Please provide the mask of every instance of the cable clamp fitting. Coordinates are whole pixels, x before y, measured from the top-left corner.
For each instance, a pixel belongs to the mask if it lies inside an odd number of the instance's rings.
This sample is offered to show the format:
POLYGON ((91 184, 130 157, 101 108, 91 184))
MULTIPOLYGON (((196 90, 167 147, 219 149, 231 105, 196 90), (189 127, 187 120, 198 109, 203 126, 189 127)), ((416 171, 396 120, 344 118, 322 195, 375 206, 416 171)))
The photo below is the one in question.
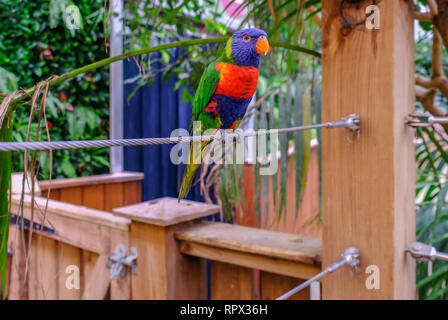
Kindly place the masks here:
POLYGON ((411 248, 406 249, 405 251, 411 255, 415 260, 423 262, 432 262, 436 260, 448 261, 448 254, 446 253, 438 252, 434 246, 433 246, 418 242, 414 242, 410 247, 411 248))
POLYGON ((428 113, 416 112, 412 112, 414 113, 409 114, 405 121, 406 125, 407 125, 414 128, 425 127, 431 127, 435 124, 448 124, 448 117, 437 117, 432 115, 428 113))

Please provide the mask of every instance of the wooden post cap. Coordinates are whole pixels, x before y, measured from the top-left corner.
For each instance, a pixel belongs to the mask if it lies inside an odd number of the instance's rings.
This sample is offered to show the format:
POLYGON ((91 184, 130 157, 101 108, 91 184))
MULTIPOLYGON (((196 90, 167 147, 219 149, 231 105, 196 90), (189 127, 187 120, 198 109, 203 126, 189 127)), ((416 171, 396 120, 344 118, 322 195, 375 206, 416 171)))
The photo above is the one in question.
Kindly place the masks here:
POLYGON ((219 212, 219 206, 198 202, 186 200, 182 200, 178 202, 177 198, 165 197, 141 203, 112 209, 113 214, 129 218, 136 221, 164 227, 177 224, 215 214, 219 212))

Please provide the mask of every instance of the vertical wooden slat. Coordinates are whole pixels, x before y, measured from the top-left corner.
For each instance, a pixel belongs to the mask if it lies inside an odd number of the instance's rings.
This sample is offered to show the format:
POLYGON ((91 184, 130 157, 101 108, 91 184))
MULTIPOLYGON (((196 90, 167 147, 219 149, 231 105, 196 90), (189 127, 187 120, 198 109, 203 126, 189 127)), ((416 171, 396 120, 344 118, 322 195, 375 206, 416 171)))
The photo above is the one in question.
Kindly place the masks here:
MULTIPOLYGON (((127 300, 131 299, 131 282, 132 272, 131 268, 127 268, 125 277, 123 278, 119 276, 114 278, 111 282, 110 289, 110 299, 115 300, 127 300)), ((118 245, 123 245, 126 249, 127 255, 130 255, 130 237, 129 232, 115 230, 111 236, 111 252, 115 250, 118 245)), ((109 270, 105 269, 105 271, 109 277, 109 270)))
POLYGON ((204 261, 198 258, 188 256, 181 254, 179 244, 174 237, 174 233, 178 227, 186 226, 183 224, 175 225, 168 227, 162 227, 133 221, 131 225, 131 246, 137 248, 138 252, 138 258, 137 262, 139 271, 138 274, 132 274, 132 299, 205 299, 205 280, 204 261))
POLYGON ((165 234, 163 228, 138 222, 133 222, 131 226, 131 242, 132 246, 137 248, 139 257, 138 262, 139 274, 132 274, 132 293, 133 299, 166 299, 167 291, 166 254, 164 242, 165 242, 165 234))
POLYGON ((124 193, 123 206, 137 203, 141 202, 141 182, 139 181, 131 181, 133 182, 128 182, 124 183, 124 193))
POLYGON ((89 273, 85 275, 85 282, 82 289, 82 299, 87 300, 101 300, 105 298, 108 292, 110 285, 110 281, 108 273, 104 271, 107 259, 107 255, 103 254, 96 257, 95 264, 89 271, 89 273))
POLYGON ((248 300, 253 299, 253 270, 248 268, 233 265, 215 261, 211 261, 211 299, 216 300, 248 300))
MULTIPOLYGON (((60 200, 60 189, 51 189, 50 192, 50 197, 48 198, 55 200, 60 200)), ((42 194, 43 197, 47 197, 48 193, 48 191, 43 189, 42 194)))
POLYGON ((59 299, 64 300, 75 300, 80 299, 81 295, 81 288, 77 289, 76 288, 72 289, 67 288, 66 283, 67 278, 73 274, 73 273, 66 274, 67 266, 73 265, 78 267, 81 275, 81 256, 80 249, 76 247, 62 243, 59 243, 58 248, 58 285, 59 299))
MULTIPOLYGON (((413 2, 398 0, 376 1, 381 17, 379 30, 370 30, 361 25, 359 29, 343 30, 340 14, 341 0, 323 0, 322 42, 323 88, 322 122, 336 120, 353 112, 361 117, 361 133, 359 142, 347 143, 347 132, 343 130, 324 130, 322 150, 323 236, 323 268, 336 261, 345 248, 353 246, 359 248, 361 255, 360 273, 352 274, 348 268, 336 271, 322 279, 322 293, 324 299, 415 299, 415 263, 404 251, 415 238, 415 161, 413 139, 413 130, 405 125, 405 119, 415 106, 414 83, 414 59, 413 2), (368 288, 366 268, 372 265, 377 267, 375 274, 380 288, 368 288)), ((372 3, 367 1, 350 5, 347 0, 344 13, 350 21, 362 21, 366 19, 366 7, 372 3)))
POLYGON ((118 207, 123 206, 124 200, 124 187, 123 183, 112 183, 114 184, 109 184, 105 185, 104 190, 105 194, 104 199, 104 210, 107 211, 112 211, 113 208, 117 208, 118 207))
MULTIPOLYGON (((266 272, 261 272, 261 300, 273 300, 277 298, 292 289, 301 284, 304 280, 298 279, 266 272)), ((309 291, 307 288, 303 290, 290 297, 288 300, 309 300, 309 291)))
POLYGON ((57 291, 57 250, 57 243, 55 240, 48 238, 43 235, 36 235, 36 247, 32 247, 37 251, 30 253, 36 257, 31 261, 37 263, 36 268, 30 268, 38 273, 35 276, 37 289, 36 292, 36 298, 42 300, 54 300, 58 298, 57 291))
POLYGON ((24 279, 26 265, 26 261, 22 243, 21 238, 20 231, 16 227, 10 226, 10 235, 9 239, 13 254, 11 263, 9 267, 11 271, 10 276, 8 292, 8 300, 21 300, 28 299, 28 287, 25 282, 24 279))
MULTIPOLYGON (((83 293, 85 289, 88 281, 94 269, 98 259, 99 255, 90 251, 86 250, 81 250, 81 290, 83 293)), ((104 272, 106 272, 106 268, 104 265, 104 272)))
MULTIPOLYGON (((39 277, 38 264, 38 248, 36 238, 36 234, 33 234, 31 243, 28 249, 27 256, 28 254, 28 271, 27 275, 28 289, 28 298, 31 300, 35 300, 40 299, 42 289, 39 277)), ((28 239, 28 233, 26 238, 28 239)))
POLYGON ((60 195, 59 199, 60 201, 67 202, 73 204, 82 205, 83 201, 83 197, 82 187, 75 187, 71 188, 66 188, 60 189, 60 195))
POLYGON ((104 185, 95 185, 91 186, 84 186, 82 189, 83 197, 83 205, 93 209, 104 210, 104 185))

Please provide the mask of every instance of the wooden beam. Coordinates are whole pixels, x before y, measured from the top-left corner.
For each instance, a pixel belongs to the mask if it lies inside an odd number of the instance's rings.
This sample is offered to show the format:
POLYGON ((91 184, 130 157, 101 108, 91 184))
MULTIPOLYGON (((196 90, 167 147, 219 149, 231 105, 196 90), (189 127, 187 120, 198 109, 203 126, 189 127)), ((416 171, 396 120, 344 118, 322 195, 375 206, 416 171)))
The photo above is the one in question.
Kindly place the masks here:
POLYGON ((39 185, 42 191, 51 188, 52 190, 56 189, 80 187, 91 185, 109 184, 116 183, 120 183, 132 181, 141 181, 144 177, 144 173, 128 172, 122 172, 120 173, 106 174, 75 178, 57 179, 51 181, 47 180, 39 181, 39 185))
POLYGON ((91 273, 89 273, 88 277, 84 286, 84 290, 81 299, 84 300, 103 300, 105 297, 110 286, 109 272, 105 267, 107 260, 107 255, 99 255, 99 256, 91 273))
POLYGON ((208 246, 227 249, 285 260, 301 262, 319 267, 321 262, 321 240, 317 238, 306 237, 293 234, 283 233, 225 223, 217 223, 202 221, 201 222, 180 230, 176 234, 176 239, 181 240, 208 245, 208 246))
MULTIPOLYGON (((361 257, 360 272, 352 276, 347 267, 323 278, 323 299, 414 299, 416 294, 415 285, 415 262, 405 254, 405 248, 415 239, 415 161, 413 140, 414 132, 404 124, 407 114, 414 109, 414 45, 412 1, 392 0, 376 2, 380 10, 380 30, 368 29, 363 25, 354 29, 343 29, 340 14, 341 0, 323 0, 322 47, 323 80, 322 87, 323 100, 322 117, 324 122, 338 119, 351 113, 357 113, 361 118, 361 134, 359 142, 347 143, 347 131, 323 131, 322 189, 323 199, 323 268, 334 262, 347 247, 354 246, 360 249, 361 257), (368 289, 366 268, 372 264, 379 268, 379 289, 368 289)), ((355 22, 366 20, 366 7, 372 3, 368 1, 350 5, 347 0, 343 12, 347 20, 355 22)))
POLYGON ((184 254, 211 260, 218 261, 248 268, 253 268, 274 273, 302 279, 308 279, 315 275, 321 271, 320 267, 311 264, 288 260, 284 260, 277 258, 256 254, 234 250, 225 249, 213 246, 187 241, 181 241, 180 250, 184 254))
MULTIPOLYGON (((110 213, 48 199, 48 206, 45 218, 45 226, 53 229, 57 232, 54 234, 45 233, 44 236, 50 238, 64 242, 64 243, 100 254, 108 254, 116 248, 111 246, 111 241, 115 234, 129 233, 130 225, 130 220, 125 218, 115 216, 110 213)), ((42 223, 44 215, 43 214, 47 199, 39 197, 35 197, 35 209, 34 222, 42 223)), ((27 194, 24 198, 23 212, 25 219, 30 219, 31 213, 31 197, 27 194)), ((13 195, 11 205, 11 212, 19 213, 20 195, 13 195)))

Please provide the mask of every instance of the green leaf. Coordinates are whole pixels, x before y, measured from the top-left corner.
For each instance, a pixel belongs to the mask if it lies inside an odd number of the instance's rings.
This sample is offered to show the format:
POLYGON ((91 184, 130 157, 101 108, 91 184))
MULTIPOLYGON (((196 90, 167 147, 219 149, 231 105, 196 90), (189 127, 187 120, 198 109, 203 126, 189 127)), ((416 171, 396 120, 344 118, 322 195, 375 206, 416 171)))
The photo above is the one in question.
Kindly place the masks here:
POLYGON ((69 157, 67 156, 63 158, 60 165, 60 168, 62 171, 66 176, 71 178, 76 177, 76 172, 75 168, 70 161, 69 157))
MULTIPOLYGON (((12 169, 11 152, 0 152, 0 226, 0 268, 1 290, 3 299, 5 299, 5 293, 7 280, 8 258, 8 242, 10 218, 8 189, 10 189, 10 180, 12 169)), ((5 118, 0 129, 0 141, 5 142, 11 141, 13 124, 6 125, 7 120, 9 119, 5 118)))
POLYGON ((192 102, 194 98, 192 95, 187 89, 183 88, 182 91, 181 96, 182 100, 184 103, 188 103, 191 99, 192 102))
POLYGON ((18 80, 16 76, 12 73, 1 67, 0 68, 0 93, 3 93, 8 94, 13 92, 17 90, 18 88, 18 80))

